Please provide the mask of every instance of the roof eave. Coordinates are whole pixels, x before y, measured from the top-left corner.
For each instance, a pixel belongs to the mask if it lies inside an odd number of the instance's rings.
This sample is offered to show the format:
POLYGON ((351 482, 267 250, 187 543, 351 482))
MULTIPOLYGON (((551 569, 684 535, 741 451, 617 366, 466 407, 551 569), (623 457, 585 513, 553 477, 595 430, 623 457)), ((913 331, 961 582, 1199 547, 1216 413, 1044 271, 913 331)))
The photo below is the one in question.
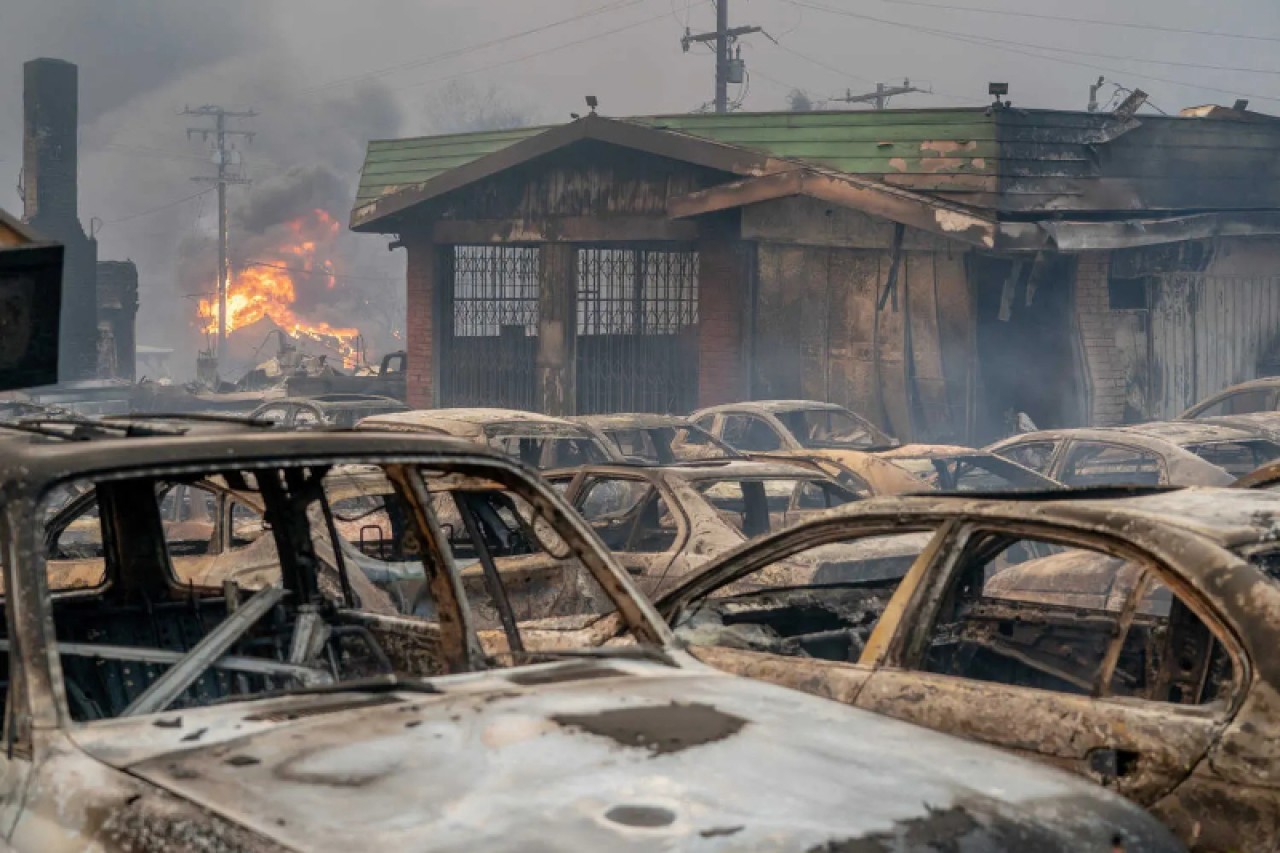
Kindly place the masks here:
POLYGON ((790 196, 807 196, 987 249, 996 249, 1001 225, 995 220, 958 205, 944 203, 934 198, 873 181, 813 168, 794 168, 788 171, 741 180, 674 198, 668 203, 668 214, 673 218, 686 218, 790 196))
POLYGON ((436 176, 422 183, 402 188, 353 209, 349 225, 352 231, 383 233, 396 229, 388 228, 388 221, 409 208, 582 140, 590 139, 737 175, 761 175, 795 167, 791 163, 747 149, 705 139, 685 133, 654 128, 639 123, 591 114, 584 117, 550 129, 436 176))

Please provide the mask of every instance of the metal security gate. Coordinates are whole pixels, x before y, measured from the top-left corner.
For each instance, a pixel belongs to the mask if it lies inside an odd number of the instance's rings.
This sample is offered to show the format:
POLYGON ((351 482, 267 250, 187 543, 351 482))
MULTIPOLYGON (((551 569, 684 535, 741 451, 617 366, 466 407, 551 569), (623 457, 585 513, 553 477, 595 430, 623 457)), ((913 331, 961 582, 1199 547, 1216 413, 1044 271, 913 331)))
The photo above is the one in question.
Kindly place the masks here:
POLYGON ((535 410, 535 366, 539 314, 538 299, 538 248, 531 247, 487 246, 456 246, 445 256, 441 316, 446 319, 441 328, 440 402, 442 406, 494 406, 535 410))
POLYGON ((584 414, 635 411, 645 412, 686 413, 697 404, 698 253, 665 249, 580 249, 577 254, 577 318, 576 365, 577 411, 584 414))

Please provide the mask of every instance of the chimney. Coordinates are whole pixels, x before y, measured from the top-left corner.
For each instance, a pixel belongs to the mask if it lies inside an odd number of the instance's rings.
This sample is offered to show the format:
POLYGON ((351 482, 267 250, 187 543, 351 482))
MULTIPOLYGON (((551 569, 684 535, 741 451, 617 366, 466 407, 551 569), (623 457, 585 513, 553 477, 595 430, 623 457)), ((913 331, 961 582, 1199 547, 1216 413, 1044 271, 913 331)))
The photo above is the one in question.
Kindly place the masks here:
POLYGON ((23 197, 25 222, 65 246, 61 321, 59 333, 59 381, 86 379, 96 376, 98 357, 98 329, 96 272, 97 242, 86 236, 78 220, 77 183, 78 153, 78 67, 64 60, 41 58, 24 63, 24 136, 23 197))
MULTIPOLYGON (((33 224, 78 222, 77 193, 78 67, 64 60, 43 58, 29 61, 24 66, 24 218, 33 224)), ((44 229, 53 236, 61 238, 50 229, 44 229)))

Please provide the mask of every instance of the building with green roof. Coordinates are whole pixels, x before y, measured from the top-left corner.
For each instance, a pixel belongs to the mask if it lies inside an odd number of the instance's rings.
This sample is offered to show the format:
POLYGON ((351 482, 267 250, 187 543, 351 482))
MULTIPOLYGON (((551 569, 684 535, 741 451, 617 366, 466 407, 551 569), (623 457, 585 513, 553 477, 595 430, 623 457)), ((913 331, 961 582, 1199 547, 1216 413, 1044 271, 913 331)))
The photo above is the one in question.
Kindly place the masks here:
POLYGON ((562 125, 370 142, 351 217, 354 231, 395 234, 408 252, 408 344, 411 399, 420 405, 507 405, 559 413, 639 410, 684 412, 697 406, 743 398, 804 397, 848 404, 902 437, 973 442, 1002 432, 1008 412, 1025 412, 1040 426, 1114 422, 1175 412, 1220 386, 1252 375, 1280 324, 1275 241, 1280 220, 1280 122, 1257 113, 1206 106, 1174 117, 992 108, 984 109, 702 114, 617 118, 589 115, 562 125))

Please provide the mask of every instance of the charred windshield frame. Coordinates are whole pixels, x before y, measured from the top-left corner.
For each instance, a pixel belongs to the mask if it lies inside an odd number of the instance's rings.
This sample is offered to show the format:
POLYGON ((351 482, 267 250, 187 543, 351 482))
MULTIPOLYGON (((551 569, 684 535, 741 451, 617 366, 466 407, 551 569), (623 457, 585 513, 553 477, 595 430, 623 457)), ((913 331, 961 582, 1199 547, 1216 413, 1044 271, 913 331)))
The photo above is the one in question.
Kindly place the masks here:
MULTIPOLYGON (((641 642, 666 647, 672 637, 648 603, 640 599, 621 571, 612 565, 589 529, 572 514, 559 496, 504 460, 469 460, 359 454, 351 458, 248 459, 196 466, 157 465, 61 479, 42 488, 39 501, 9 504, 26 514, 25 528, 41 542, 45 526, 38 523, 47 500, 70 481, 92 483, 99 500, 105 546, 114 567, 109 570, 108 584, 121 577, 121 567, 129 563, 128 552, 148 548, 150 566, 144 573, 163 572, 165 582, 180 591, 164 541, 156 482, 192 483, 217 476, 223 477, 231 494, 248 491, 243 475, 252 472, 265 506, 268 524, 277 541, 282 581, 298 598, 290 604, 339 604, 322 598, 316 586, 317 556, 311 547, 311 528, 301 529, 304 507, 320 502, 325 532, 336 545, 340 540, 323 487, 323 474, 342 464, 374 464, 385 470, 394 484, 401 480, 395 473, 407 474, 409 504, 416 506, 429 495, 429 472, 446 468, 453 474, 483 478, 510 490, 528 502, 534 515, 523 524, 545 520, 583 564, 616 608, 619 622, 641 642), (140 541, 126 528, 153 529, 140 541), (135 504, 145 497, 155 508, 139 512, 135 504), (137 500, 125 500, 124 491, 137 500)), ((71 720, 56 641, 43 625, 51 625, 53 598, 47 594, 45 553, 37 546, 22 566, 8 565, 12 581, 10 610, 24 606, 46 615, 39 620, 18 620, 10 641, 48 651, 37 655, 46 671, 49 694, 60 720, 71 720)), ((441 618, 442 642, 451 632, 460 644, 450 671, 485 668, 483 663, 466 654, 465 648, 478 646, 464 597, 452 605, 452 619, 441 618)), ((449 557, 424 553, 421 560, 427 577, 459 578, 449 557)), ((416 521, 430 529, 435 523, 429 503, 423 503, 416 521)), ((345 560, 335 547, 336 570, 345 577, 345 560)), ((63 497, 58 509, 87 499, 80 496, 67 502, 63 497)), ((349 583, 343 583, 343 597, 351 604, 349 583)), ((426 538, 438 545, 441 540, 428 534, 426 538)))

